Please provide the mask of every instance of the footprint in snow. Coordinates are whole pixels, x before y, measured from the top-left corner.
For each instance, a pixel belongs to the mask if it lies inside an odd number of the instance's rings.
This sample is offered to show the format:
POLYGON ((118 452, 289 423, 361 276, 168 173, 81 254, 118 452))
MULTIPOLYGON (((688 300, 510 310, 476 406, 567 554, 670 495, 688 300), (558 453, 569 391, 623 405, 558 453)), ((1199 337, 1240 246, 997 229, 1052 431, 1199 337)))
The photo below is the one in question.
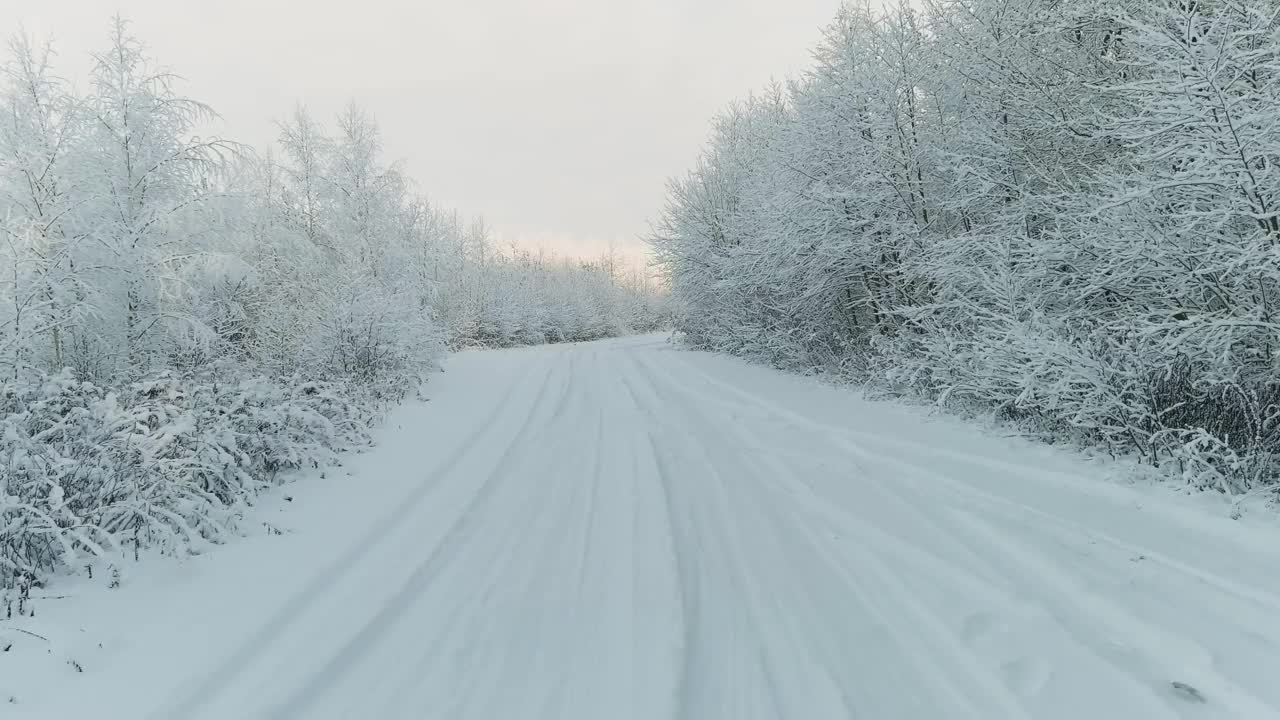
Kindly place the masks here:
POLYGON ((1190 702, 1201 703, 1207 702, 1206 698, 1198 689, 1188 684, 1173 680, 1170 684, 1175 694, 1181 698, 1190 702))

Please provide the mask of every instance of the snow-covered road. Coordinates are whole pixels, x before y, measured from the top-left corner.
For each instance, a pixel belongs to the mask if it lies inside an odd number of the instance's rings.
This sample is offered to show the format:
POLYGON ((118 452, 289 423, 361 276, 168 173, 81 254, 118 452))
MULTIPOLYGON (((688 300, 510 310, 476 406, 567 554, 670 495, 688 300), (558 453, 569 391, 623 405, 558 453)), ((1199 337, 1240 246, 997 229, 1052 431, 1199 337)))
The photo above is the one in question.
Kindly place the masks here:
POLYGON ((285 534, 253 538, 133 580, 122 589, 63 606, 48 602, 49 624, 73 615, 87 640, 54 650, 82 667, 20 688, 14 716, 184 719, 662 720, 1056 718, 1280 718, 1280 532, 1200 511, 1204 502, 1098 481, 1096 468, 1057 452, 721 357, 681 351, 648 337, 569 346, 460 354, 431 386, 432 401, 408 405, 393 416, 380 446, 334 473, 286 488, 294 500, 260 507, 285 534))

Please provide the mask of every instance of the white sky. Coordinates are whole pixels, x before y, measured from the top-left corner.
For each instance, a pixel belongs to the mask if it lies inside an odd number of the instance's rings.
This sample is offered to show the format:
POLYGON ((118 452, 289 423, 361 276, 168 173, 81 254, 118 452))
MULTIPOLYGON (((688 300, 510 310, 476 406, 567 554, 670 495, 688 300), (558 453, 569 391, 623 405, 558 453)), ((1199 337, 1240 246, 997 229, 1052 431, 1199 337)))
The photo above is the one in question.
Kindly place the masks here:
POLYGON ((662 205, 666 179, 689 168, 706 137, 711 116, 731 100, 804 68, 822 27, 835 16, 838 0, 231 0, 0 0, 0 29, 24 28, 39 37, 52 37, 60 54, 60 73, 82 85, 88 52, 102 48, 110 15, 125 14, 158 61, 188 79, 184 92, 213 106, 224 116, 226 136, 262 147, 275 136, 273 123, 300 101, 326 121, 351 98, 377 114, 389 159, 401 159, 432 201, 485 217, 503 237, 576 254, 594 254, 614 240, 622 249, 635 248, 662 205))

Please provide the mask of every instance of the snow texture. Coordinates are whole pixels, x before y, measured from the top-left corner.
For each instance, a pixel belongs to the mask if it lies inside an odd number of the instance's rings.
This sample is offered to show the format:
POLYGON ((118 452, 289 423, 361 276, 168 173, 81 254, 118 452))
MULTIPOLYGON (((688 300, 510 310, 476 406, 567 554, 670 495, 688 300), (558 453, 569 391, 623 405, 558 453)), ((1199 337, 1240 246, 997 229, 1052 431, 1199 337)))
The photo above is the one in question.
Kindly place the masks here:
POLYGON ((276 530, 185 559, 159 558, 133 566, 117 590, 107 575, 56 578, 31 594, 36 614, 0 621, 0 697, 5 718, 185 719, 472 718, 640 719, 869 718, 1272 718, 1280 716, 1280 686, 1273 680, 1280 644, 1280 532, 1256 516, 1228 520, 1221 499, 1098 481, 1104 468, 1050 447, 985 434, 969 426, 720 356, 684 351, 653 337, 454 355, 427 402, 412 402, 392 413, 374 451, 262 500, 250 516, 276 530))

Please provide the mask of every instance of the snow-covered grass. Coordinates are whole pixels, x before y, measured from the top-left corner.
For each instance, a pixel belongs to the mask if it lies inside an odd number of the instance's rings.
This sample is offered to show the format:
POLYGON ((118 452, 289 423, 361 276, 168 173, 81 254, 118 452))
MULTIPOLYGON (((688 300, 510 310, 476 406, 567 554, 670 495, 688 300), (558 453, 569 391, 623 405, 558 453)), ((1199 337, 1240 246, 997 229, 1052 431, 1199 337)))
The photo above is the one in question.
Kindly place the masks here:
POLYGON ((148 548, 173 556, 198 551, 237 533, 239 520, 256 496, 300 468, 327 465, 348 449, 368 445, 370 428, 386 404, 400 398, 364 384, 265 378, 241 373, 180 376, 171 373, 109 389, 76 380, 66 371, 22 390, 0 387, 0 605, 20 616, 28 612, 33 585, 54 571, 80 571, 105 562, 113 567, 148 548))

